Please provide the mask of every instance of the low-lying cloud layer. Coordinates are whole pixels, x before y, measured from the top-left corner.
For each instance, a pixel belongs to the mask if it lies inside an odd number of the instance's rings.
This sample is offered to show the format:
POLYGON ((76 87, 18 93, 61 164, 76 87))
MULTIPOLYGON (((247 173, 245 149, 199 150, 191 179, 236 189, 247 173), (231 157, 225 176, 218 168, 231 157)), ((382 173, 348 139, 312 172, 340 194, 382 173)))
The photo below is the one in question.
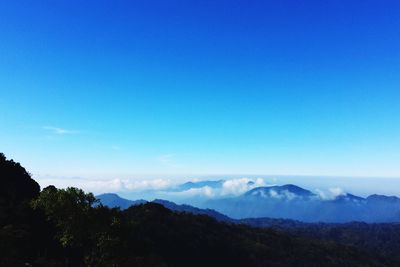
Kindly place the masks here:
POLYGON ((177 191, 169 191, 178 185, 169 179, 106 179, 90 179, 77 177, 65 178, 36 177, 42 188, 51 185, 61 188, 72 187, 77 187, 89 192, 94 192, 95 194, 111 192, 129 192, 152 191, 157 191, 168 195, 180 197, 210 197, 208 198, 227 196, 235 196, 240 195, 256 187, 262 186, 266 185, 265 181, 261 178, 254 179, 246 178, 229 179, 224 181, 220 187, 214 187, 206 186, 199 188, 192 188, 185 191, 175 192, 177 191))
POLYGON ((82 188, 83 190, 97 194, 102 193, 108 193, 113 192, 117 193, 122 192, 132 192, 136 191, 157 190, 164 190, 172 186, 174 184, 168 179, 147 179, 143 180, 133 179, 110 179, 106 180, 98 179, 89 179, 77 177, 71 178, 49 178, 37 178, 38 181, 42 188, 49 185, 53 185, 59 188, 74 187, 82 188))
MULTIPOLYGON (((191 188, 181 191, 173 190, 179 185, 176 181, 174 182, 170 179, 164 179, 160 178, 156 179, 90 179, 77 177, 67 178, 34 177, 43 188, 49 185, 53 185, 59 188, 74 187, 82 188, 84 190, 95 194, 106 193, 125 193, 146 192, 151 196, 168 198, 168 197, 181 199, 188 198, 214 198, 238 196, 243 194, 254 188, 266 186, 271 186, 274 184, 267 184, 266 180, 262 178, 234 178, 225 180, 217 186, 211 186, 207 185, 199 188, 191 188)), ((325 189, 314 189, 315 197, 321 200, 332 200, 339 196, 347 194, 342 188, 336 187, 325 189)), ((278 192, 273 189, 268 192, 263 192, 266 198, 271 198, 291 200, 296 198, 297 196, 291 192, 285 190, 278 192)))
POLYGON ((187 197, 205 197, 212 198, 230 196, 237 196, 243 194, 248 191, 254 188, 266 185, 264 179, 260 178, 253 179, 247 178, 238 178, 234 179, 229 179, 224 181, 220 187, 216 187, 206 186, 199 188, 192 188, 184 191, 174 192, 170 192, 169 194, 174 196, 187 197))

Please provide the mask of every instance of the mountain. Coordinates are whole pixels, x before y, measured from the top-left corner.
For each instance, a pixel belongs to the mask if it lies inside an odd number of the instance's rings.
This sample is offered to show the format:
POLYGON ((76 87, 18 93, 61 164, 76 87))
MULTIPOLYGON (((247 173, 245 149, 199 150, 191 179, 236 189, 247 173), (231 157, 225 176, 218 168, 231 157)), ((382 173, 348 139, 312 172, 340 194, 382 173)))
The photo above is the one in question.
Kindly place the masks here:
POLYGON ((237 197, 218 199, 211 199, 201 204, 200 207, 213 209, 219 212, 235 219, 268 217, 297 220, 307 222, 317 222, 340 223, 355 221, 359 221, 372 223, 395 222, 400 222, 400 199, 392 196, 390 197, 378 195, 372 195, 366 198, 361 197, 348 193, 341 194, 331 199, 324 199, 310 191, 295 185, 289 184, 281 186, 257 187, 237 197))
POLYGON ((334 198, 333 201, 338 202, 347 202, 360 203, 364 203, 365 201, 365 199, 361 197, 353 195, 354 194, 345 193, 340 195, 339 195, 334 198))
POLYGON ((208 181, 188 182, 181 184, 174 188, 173 187, 173 191, 186 191, 191 189, 195 189, 205 187, 207 186, 213 188, 218 188, 222 187, 222 186, 225 181, 226 180, 219 180, 215 181, 208 181))
POLYGON ((334 244, 329 242, 296 236, 292 236, 283 232, 270 229, 258 229, 243 225, 222 223, 206 216, 172 212, 163 206, 156 203, 148 203, 143 205, 133 206, 123 211, 122 222, 127 222, 125 234, 120 237, 124 242, 119 243, 119 250, 127 252, 123 260, 129 259, 137 255, 146 260, 153 259, 150 263, 146 262, 140 266, 253 266, 257 267, 266 266, 276 267, 287 266, 305 266, 309 267, 326 266, 366 266, 397 266, 395 262, 376 255, 361 251, 357 248, 334 244))
POLYGON ((179 205, 173 202, 168 201, 166 200, 157 199, 151 202, 155 203, 160 204, 169 209, 173 211, 191 213, 197 215, 206 215, 214 218, 218 220, 218 221, 229 222, 233 222, 234 220, 225 215, 222 214, 214 210, 210 209, 202 209, 198 208, 188 205, 182 204, 184 205, 179 205))
MULTIPOLYGON (((192 205, 176 205, 175 203, 164 200, 155 200, 173 210, 180 211, 191 212, 195 214, 207 214, 205 210, 213 217, 219 217, 223 222, 228 220, 222 216, 228 216, 235 219, 252 218, 262 218, 264 217, 297 220, 305 222, 343 223, 355 221, 374 223, 379 223, 400 222, 400 198, 393 196, 371 195, 365 198, 348 193, 343 193, 329 199, 320 196, 308 190, 293 184, 288 184, 280 186, 275 186, 257 187, 250 190, 239 196, 226 198, 204 199, 196 202, 191 199, 186 199, 187 203, 192 205), (202 208, 201 213, 193 207, 193 205, 202 208), (210 214, 215 211, 219 214, 210 214)), ((124 209, 130 206, 145 203, 144 199, 135 201, 124 199, 115 194, 104 194, 98 196, 102 204, 111 207, 120 207, 124 209)), ((223 180, 217 181, 188 182, 181 185, 180 189, 195 188, 200 188, 208 185, 213 186, 222 186, 223 180)))
MULTIPOLYGON (((400 240, 400 224, 393 223, 389 224, 377 224, 357 223, 357 222, 341 224, 333 223, 307 223, 295 220, 285 219, 263 218, 249 218, 236 220, 222 214, 214 210, 197 208, 189 205, 179 205, 170 201, 159 199, 147 203, 159 204, 174 212, 198 215, 205 215, 213 218, 219 221, 232 224, 247 225, 258 228, 267 228, 304 238, 318 239, 339 244, 353 247, 358 250, 365 251, 377 256, 394 259, 400 262, 400 257, 398 253, 400 246, 398 240, 400 240)), ((138 203, 147 201, 132 201, 121 198, 115 194, 105 194, 105 195, 124 200, 130 203, 138 203)), ((350 194, 342 199, 359 200, 359 197, 350 194)), ((394 200, 392 197, 379 196, 379 200, 394 200)), ((300 190, 297 192, 304 192, 300 190)))
MULTIPOLYGON (((367 266, 372 265, 380 266, 391 265, 390 260, 383 260, 383 256, 388 259, 398 259, 397 252, 397 241, 400 237, 394 235, 389 241, 383 232, 378 230, 375 225, 366 225, 360 233, 358 224, 347 224, 343 229, 341 224, 322 224, 304 223, 299 221, 265 218, 235 220, 213 210, 197 208, 189 205, 179 205, 170 201, 159 199, 154 200, 144 205, 161 205, 171 211, 178 212, 173 220, 167 224, 169 235, 174 232, 175 237, 164 236, 163 232, 159 229, 166 219, 161 217, 171 217, 172 214, 154 206, 133 205, 129 208, 125 209, 128 215, 141 218, 143 224, 153 230, 147 230, 147 238, 155 238, 163 246, 164 238, 180 239, 180 244, 184 243, 174 231, 185 231, 185 236, 190 235, 192 230, 186 230, 194 222, 197 227, 205 227, 207 234, 201 234, 202 238, 213 235, 213 242, 226 242, 221 240, 220 230, 216 230, 211 222, 207 217, 211 217, 221 222, 228 223, 233 231, 229 233, 224 230, 225 235, 229 235, 231 240, 236 239, 235 235, 239 232, 246 232, 241 238, 245 237, 250 229, 243 226, 248 225, 274 234, 274 238, 267 237, 269 249, 285 249, 288 254, 287 245, 296 249, 296 254, 292 251, 290 255, 283 254, 278 257, 269 255, 264 255, 267 259, 268 266, 301 266, 313 266, 310 261, 319 266, 321 260, 327 252, 335 254, 326 266, 339 266, 343 264, 347 266, 355 266, 359 264, 367 266), (356 255, 360 254, 366 257, 367 253, 371 254, 363 262, 356 255), (274 247, 275 242, 283 242, 283 248, 274 247), (304 255, 300 257, 300 246, 307 247, 303 251, 304 255), (204 217, 193 217, 189 214, 198 215, 207 215, 204 217), (320 238, 325 241, 321 242, 312 241, 320 238), (181 224, 179 220, 184 218, 185 223, 181 224), (330 244, 332 240, 340 246, 330 244), (325 252, 321 254, 318 250, 322 248, 325 252), (310 250, 314 257, 310 260, 310 250), (292 237, 297 241, 292 244, 292 237), (340 232, 340 236, 333 233, 340 232), (341 252, 342 248, 346 248, 345 251, 341 252), (344 253, 348 256, 340 255, 344 253)), ((114 194, 105 194, 115 199, 129 201, 129 203, 138 203, 138 201, 132 201, 121 198, 114 194)), ((387 229, 387 233, 393 233, 400 229, 400 225, 396 228, 387 229)), ((246 266, 259 266, 258 264, 252 263, 246 259, 246 266)), ((243 264, 231 261, 230 266, 240 266, 243 264)), ((246 247, 252 244, 252 240, 247 240, 246 247)), ((259 236, 258 242, 263 243, 263 238, 259 236)), ((214 262, 211 266, 222 266, 214 262)), ((218 262, 221 255, 214 257, 218 262)), ((257 256, 258 260, 264 261, 261 256, 257 256)), ((171 251, 168 257, 175 254, 171 251)), ((237 247, 239 241, 234 241, 237 247)), ((199 249, 203 250, 202 244, 199 249)), ((225 243, 225 247, 230 246, 225 243)), ((259 250, 255 247, 251 249, 259 250)), ((384 225, 382 229, 386 229, 384 225)))
POLYGON ((245 193, 243 197, 251 198, 249 197, 255 198, 253 197, 262 198, 274 198, 290 200, 296 199, 307 199, 315 196, 315 194, 298 186, 290 184, 280 186, 258 187, 251 190, 245 193))
MULTIPOLYGON (((233 220, 227 216, 224 215, 211 209, 202 209, 198 208, 188 205, 182 204, 184 205, 179 205, 173 202, 165 200, 160 199, 156 199, 150 202, 155 203, 162 205, 167 208, 173 211, 180 212, 191 213, 197 215, 206 215, 214 218, 219 221, 228 222, 232 222, 233 220)), ((134 206, 142 204, 149 203, 148 201, 144 200, 130 200, 123 198, 116 194, 112 193, 103 194, 96 196, 102 205, 112 208, 117 208, 126 209, 130 207, 130 206, 134 206)))
POLYGON ((147 202, 146 200, 130 200, 123 198, 122 199, 119 195, 112 193, 107 193, 96 196, 96 197, 100 202, 103 205, 111 208, 118 207, 122 209, 125 209, 133 205, 136 205, 143 204, 147 202))
POLYGON ((327 241, 356 248, 385 258, 390 258, 400 262, 400 223, 375 223, 371 224, 359 222, 343 223, 306 223, 298 221, 285 219, 261 218, 240 219, 236 222, 260 228, 267 228, 285 232, 291 235, 327 241))
POLYGON ((373 194, 373 195, 368 196, 366 200, 371 203, 400 203, 400 198, 399 198, 395 196, 389 196, 373 194))

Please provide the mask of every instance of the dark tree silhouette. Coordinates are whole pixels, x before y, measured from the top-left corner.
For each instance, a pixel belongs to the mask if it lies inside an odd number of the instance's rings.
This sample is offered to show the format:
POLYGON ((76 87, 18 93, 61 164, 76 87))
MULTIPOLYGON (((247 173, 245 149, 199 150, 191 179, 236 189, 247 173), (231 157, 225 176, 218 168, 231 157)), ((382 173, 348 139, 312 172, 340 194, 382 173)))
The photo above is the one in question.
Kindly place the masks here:
POLYGON ((34 213, 30 207, 30 201, 39 195, 40 188, 37 182, 33 180, 28 172, 19 163, 7 159, 4 154, 0 153, 0 245, 0 253, 3 257, 0 257, 0 266, 19 266, 37 256, 33 246, 40 247, 41 242, 32 242, 40 232, 34 227, 38 222, 38 214, 34 213))
POLYGON ((38 195, 40 191, 40 186, 36 181, 32 179, 30 174, 18 163, 12 160, 8 160, 3 153, 0 153, 0 180, 1 184, 0 189, 0 205, 4 207, 7 206, 13 207, 20 204, 25 201, 29 201, 38 195))

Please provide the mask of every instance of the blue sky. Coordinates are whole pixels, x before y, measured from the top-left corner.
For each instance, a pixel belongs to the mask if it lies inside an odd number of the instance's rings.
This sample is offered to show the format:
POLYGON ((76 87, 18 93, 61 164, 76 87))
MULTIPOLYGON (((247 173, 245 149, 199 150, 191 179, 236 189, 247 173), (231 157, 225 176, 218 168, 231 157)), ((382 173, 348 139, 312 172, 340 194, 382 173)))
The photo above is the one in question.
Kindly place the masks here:
POLYGON ((278 174, 400 177, 400 21, 398 1, 98 1, 0 1, 0 151, 20 162, 35 175, 102 177, 111 177, 148 174, 169 175, 232 174, 278 174))

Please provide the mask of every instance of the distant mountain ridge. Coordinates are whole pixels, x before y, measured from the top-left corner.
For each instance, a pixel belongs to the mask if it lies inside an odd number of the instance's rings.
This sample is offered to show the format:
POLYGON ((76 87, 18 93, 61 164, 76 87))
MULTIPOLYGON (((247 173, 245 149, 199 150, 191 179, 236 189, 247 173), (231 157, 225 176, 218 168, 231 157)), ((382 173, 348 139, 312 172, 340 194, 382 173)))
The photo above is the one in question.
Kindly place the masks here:
POLYGON ((192 189, 196 189, 205 187, 218 188, 222 187, 225 180, 221 179, 222 180, 215 180, 217 181, 212 180, 200 181, 190 181, 179 185, 172 189, 172 191, 186 191, 192 189))
POLYGON ((356 221, 360 221, 373 223, 384 222, 400 222, 400 198, 394 196, 372 195, 365 198, 348 193, 342 193, 335 196, 330 199, 325 199, 318 195, 310 191, 295 185, 289 184, 280 186, 258 187, 251 190, 238 197, 222 199, 212 199, 206 202, 203 207, 210 208, 236 219, 268 217, 298 220, 306 222, 321 222, 338 223, 356 221))
MULTIPOLYGON (((328 223, 307 223, 295 220, 271 218, 256 218, 234 219, 231 218, 211 209, 202 209, 187 205, 180 205, 166 200, 156 199, 150 202, 163 205, 164 207, 176 212, 180 212, 191 213, 197 215, 206 215, 220 221, 235 224, 244 224, 259 228, 270 228, 297 236, 330 241, 340 244, 354 247, 374 254, 392 258, 400 261, 400 257, 398 253, 400 246, 398 242, 400 238, 400 223, 371 224, 356 222, 342 224, 328 223)), ((123 204, 130 203, 135 206, 148 202, 144 200, 134 201, 125 199, 120 197, 116 194, 103 194, 98 197, 104 206, 117 207, 118 203, 123 204), (105 199, 104 195, 108 196, 105 199)), ((369 199, 378 199, 378 201, 395 200, 395 197, 372 195, 369 199)))
MULTIPOLYGON (((261 218, 265 217, 297 220, 305 222, 316 222, 339 223, 357 221, 372 223, 393 222, 400 222, 400 198, 395 196, 371 195, 365 198, 348 193, 340 193, 330 198, 325 198, 308 190, 293 184, 288 184, 280 186, 266 186, 254 188, 237 197, 207 199, 202 202, 196 202, 195 206, 209 211, 218 212, 219 217, 226 216, 237 219, 252 218, 261 218)), ((144 203, 147 201, 141 200, 135 201, 124 199, 112 194, 105 194, 97 196, 103 204, 112 207, 117 207, 126 208, 130 206, 144 203)), ((216 181, 188 182, 179 186, 180 190, 190 190, 187 188, 201 188, 205 186, 212 186, 217 187, 222 186, 224 180, 216 181)), ((200 213, 193 211, 193 206, 172 204, 166 200, 162 200, 170 209, 178 211, 190 211, 196 214, 200 213)), ((187 204, 192 204, 191 199, 187 199, 187 204)), ((211 216, 218 217, 217 215, 208 214, 211 216)))
MULTIPOLYGON (((150 202, 160 204, 169 209, 173 211, 191 213, 197 215, 206 215, 214 218, 220 221, 228 222, 232 222, 233 220, 227 216, 220 213, 214 210, 210 209, 202 209, 198 208, 188 205, 182 204, 184 205, 179 205, 173 202, 166 200, 158 199, 154 200, 150 202)), ((117 208, 126 209, 132 206, 148 203, 150 201, 142 200, 130 200, 123 198, 118 195, 114 193, 107 193, 96 196, 100 203, 110 208, 117 208)))
POLYGON ((249 191, 244 194, 244 197, 250 197, 275 198, 277 197, 289 199, 294 198, 308 198, 316 196, 315 194, 308 190, 302 188, 298 186, 291 184, 286 184, 288 185, 278 186, 258 187, 253 189, 249 191))
POLYGON ((145 200, 131 200, 123 198, 122 198, 118 195, 114 193, 106 193, 98 195, 95 197, 104 205, 111 208, 118 207, 122 209, 125 209, 130 207, 131 206, 147 203, 147 201, 145 200))

